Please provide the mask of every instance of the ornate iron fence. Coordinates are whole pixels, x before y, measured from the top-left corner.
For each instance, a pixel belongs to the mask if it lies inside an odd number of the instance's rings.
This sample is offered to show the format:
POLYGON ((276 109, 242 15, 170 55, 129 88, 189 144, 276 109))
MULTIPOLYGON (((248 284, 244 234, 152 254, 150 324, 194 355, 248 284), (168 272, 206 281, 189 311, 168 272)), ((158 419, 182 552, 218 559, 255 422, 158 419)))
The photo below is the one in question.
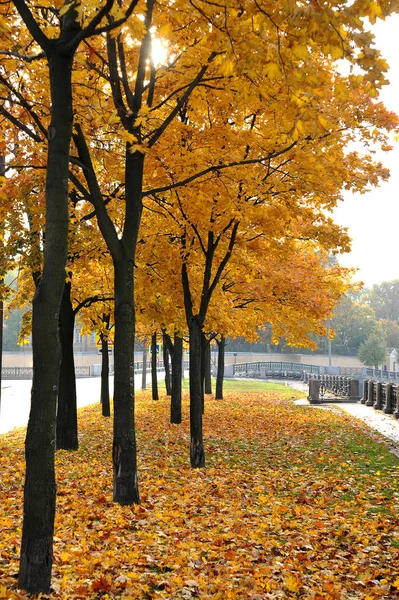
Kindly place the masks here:
POLYGON ((393 414, 395 418, 399 418, 399 386, 392 383, 388 383, 374 380, 365 380, 363 388, 363 396, 361 399, 361 403, 371 407, 377 410, 381 410, 386 414, 393 414))
MULTIPOLYGON (((2 380, 28 380, 32 379, 33 375, 33 367, 2 367, 2 380)), ((76 366, 75 371, 76 377, 90 377, 90 366, 76 366)))
POLYGON ((233 376, 261 378, 294 379, 301 380, 305 371, 313 373, 320 373, 320 367, 316 365, 311 365, 293 362, 277 361, 259 361, 257 362, 252 362, 236 364, 233 365, 233 376))
POLYGON ((350 377, 342 377, 337 375, 319 374, 308 376, 309 388, 309 392, 308 399, 311 404, 318 404, 324 402, 334 402, 338 401, 357 402, 360 400, 360 383, 359 379, 350 377))

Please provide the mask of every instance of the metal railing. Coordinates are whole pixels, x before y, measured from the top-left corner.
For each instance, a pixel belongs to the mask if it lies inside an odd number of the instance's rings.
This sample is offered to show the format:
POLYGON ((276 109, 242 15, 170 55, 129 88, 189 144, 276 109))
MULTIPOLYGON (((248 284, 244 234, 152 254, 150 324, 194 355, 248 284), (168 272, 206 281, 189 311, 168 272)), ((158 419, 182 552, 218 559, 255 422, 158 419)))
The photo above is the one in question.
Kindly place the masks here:
MULTIPOLYGON (((32 379, 33 375, 33 367, 2 367, 2 380, 28 380, 32 379)), ((75 373, 76 377, 91 377, 90 366, 75 366, 75 373)))
POLYGON ((334 402, 338 401, 355 402, 359 402, 360 398, 360 382, 358 378, 344 377, 336 375, 321 374, 317 375, 311 375, 307 378, 309 385, 309 392, 308 399, 311 404, 318 404, 324 402, 334 402))
POLYGON ((394 372, 371 368, 366 368, 365 371, 366 377, 372 379, 388 381, 399 381, 399 372, 394 372))
POLYGON ((377 410, 381 410, 386 414, 393 414, 395 418, 399 418, 399 386, 392 383, 373 380, 365 380, 363 387, 363 396, 361 399, 361 403, 374 408, 377 410))
POLYGON ((315 365, 309 365, 295 362, 273 361, 259 361, 257 362, 250 362, 233 365, 233 376, 249 377, 268 378, 298 379, 302 379, 304 371, 315 373, 320 373, 320 367, 315 365))

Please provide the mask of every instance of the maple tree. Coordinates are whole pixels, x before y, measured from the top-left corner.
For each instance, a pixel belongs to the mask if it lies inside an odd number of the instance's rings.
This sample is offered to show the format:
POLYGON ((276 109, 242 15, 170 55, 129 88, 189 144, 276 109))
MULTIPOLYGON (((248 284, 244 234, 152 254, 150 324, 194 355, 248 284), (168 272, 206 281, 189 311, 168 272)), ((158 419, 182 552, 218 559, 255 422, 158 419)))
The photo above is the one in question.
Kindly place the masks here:
MULTIPOLYGON (((191 5, 188 18, 185 3, 177 3, 167 12, 155 2, 148 2, 141 23, 131 24, 131 32, 122 32, 117 39, 108 36, 107 58, 99 47, 91 46, 90 60, 96 74, 110 86, 115 108, 105 120, 126 143, 125 165, 126 169, 125 192, 126 212, 123 225, 122 244, 116 243, 115 231, 104 210, 99 189, 93 190, 95 174, 84 146, 83 130, 79 125, 75 139, 84 166, 84 177, 92 177, 91 199, 97 195, 97 216, 102 230, 113 250, 114 267, 122 273, 116 279, 131 280, 133 275, 126 261, 125 250, 131 261, 135 255, 138 226, 141 216, 141 196, 162 193, 209 174, 216 176, 227 168, 255 163, 262 166, 252 185, 261 185, 265 165, 307 141, 317 146, 317 140, 333 137, 340 140, 341 148, 355 138, 356 122, 369 121, 380 127, 364 134, 367 139, 386 140, 381 128, 395 126, 395 118, 369 101, 384 81, 385 62, 370 46, 373 38, 363 34, 363 24, 351 7, 341 15, 328 7, 314 13, 289 6, 283 11, 279 5, 272 16, 261 6, 232 9, 227 22, 223 12, 205 3, 204 8, 191 5), (269 147, 265 151, 263 137, 260 143, 258 124, 248 129, 243 118, 224 122, 224 131, 214 129, 211 134, 214 140, 216 131, 234 147, 232 163, 224 161, 226 145, 219 144, 209 164, 209 155, 193 161, 190 147, 180 162, 173 152, 172 183, 165 182, 164 166, 171 149, 180 148, 181 138, 177 116, 184 126, 196 120, 202 124, 210 104, 207 97, 213 90, 218 110, 245 105, 252 120, 260 114, 258 122, 268 127, 269 147), (167 41, 171 60, 157 67, 151 55, 151 30, 167 41), (365 75, 341 77, 331 67, 330 60, 342 57, 362 67, 365 75), (262 33, 267 30, 279 49, 278 53, 263 43, 262 33), (255 45, 258 60, 263 51, 265 59, 258 70, 251 62, 255 45), (134 35, 140 40, 135 48, 125 44, 126 35, 134 35), (268 114, 278 123, 274 130, 271 119, 262 115, 266 97, 268 114), (329 110, 333 93, 338 101, 332 114, 329 110), (328 21, 333 25, 322 39, 322 34, 328 21), (281 121, 274 119, 276 112, 280 115, 283 106, 285 111, 281 121), (296 41, 300 30, 303 43, 293 42, 294 28, 296 41), (310 33, 312 51, 310 55, 306 44, 310 33), (150 189, 143 190, 142 179, 150 184, 150 189), (360 111, 353 122, 353 109, 360 111), (137 74, 130 80, 128 75, 132 72, 137 74), (362 50, 358 53, 353 51, 354 46, 362 50), (192 18, 193 8, 197 18, 192 18), (182 27, 187 22, 191 28, 182 27)), ((131 398, 134 392, 127 384, 130 358, 119 355, 116 342, 116 409, 121 418, 116 420, 116 436, 121 438, 124 425, 131 420, 131 398)), ((353 171, 353 189, 363 189, 366 180, 375 182, 384 174, 369 157, 360 158, 355 152, 347 156, 347 167, 353 171)), ((134 439, 129 442, 130 451, 115 452, 118 461, 126 461, 126 467, 120 468, 129 482, 129 500, 120 494, 119 501, 126 502, 139 497, 134 482, 135 462, 127 457, 135 451, 134 439)), ((329 206, 337 200, 336 180, 325 180, 324 198, 330 195, 329 206)), ((344 174, 337 164, 332 141, 330 149, 330 168, 338 178, 344 174)), ((132 292, 121 303, 130 313, 129 320, 134 321, 132 292)), ((355 9, 373 18, 377 15, 374 8, 358 4, 355 9)), ((308 183, 319 180, 315 151, 312 162, 313 176, 308 183)), ((125 348, 131 346, 128 330, 124 332, 125 348)), ((115 439, 115 448, 122 448, 115 439)))
MULTIPOLYGON (((107 2, 99 9, 93 7, 83 15, 81 7, 67 3, 51 11, 39 6, 30 6, 23 0, 2 4, 2 41, 9 47, 1 52, 8 57, 10 71, 19 63, 47 60, 48 66, 44 68, 46 88, 51 100, 51 120, 45 132, 40 122, 35 121, 42 134, 47 132, 45 241, 43 251, 43 268, 33 302, 32 337, 33 359, 33 378, 30 415, 26 444, 26 472, 23 535, 19 576, 19 586, 32 592, 48 591, 50 587, 55 501, 54 448, 57 392, 59 381, 60 352, 58 326, 60 304, 65 282, 65 268, 67 259, 69 150, 71 141, 73 117, 72 98, 72 74, 74 57, 80 43, 85 39, 110 29, 115 25, 101 26, 103 19, 111 11, 113 2, 107 2), (22 21, 25 26, 20 33, 22 21), (28 47, 28 55, 23 54, 28 47)), ((2 85, 14 93, 12 80, 2 76, 2 85)), ((19 121, 23 125, 22 130, 29 135, 29 128, 19 121)), ((134 9, 135 1, 129 8, 129 13, 134 9)), ((21 100, 21 93, 17 90, 16 96, 21 100)), ((31 110, 29 117, 35 116, 31 110)))
MULTIPOLYGON (((118 37, 108 35, 106 51, 103 38, 85 46, 90 64, 84 57, 80 74, 97 73, 98 99, 84 108, 92 119, 78 111, 74 140, 80 157, 72 176, 75 186, 95 205, 97 218, 113 258, 115 273, 115 366, 114 499, 124 504, 138 501, 135 453, 132 354, 134 335, 133 270, 143 195, 154 197, 207 177, 206 186, 199 187, 198 200, 218 195, 217 183, 235 189, 234 197, 258 199, 262 191, 265 199, 278 199, 282 202, 271 202, 270 225, 276 224, 278 211, 306 212, 306 202, 324 209, 335 205, 342 185, 361 190, 385 175, 370 156, 360 157, 356 152, 345 153, 345 146, 359 135, 367 141, 386 141, 384 130, 396 126, 396 119, 369 98, 378 95, 387 66, 372 45, 372 35, 365 32, 360 15, 374 19, 393 9, 390 3, 358 1, 337 10, 334 3, 298 6, 295 2, 273 5, 232 3, 226 11, 205 2, 198 5, 181 1, 165 7, 149 0, 137 19, 131 19, 118 37), (151 56, 151 29, 169 43, 170 60, 157 68, 151 56), (330 61, 341 57, 362 68, 362 73, 340 78, 330 61), (295 180, 295 206, 290 207, 290 188, 295 180), (243 166, 252 166, 251 175, 237 173, 243 166), (123 194, 117 184, 113 190, 109 180, 122 182, 123 194), (100 151, 105 138, 109 157, 100 151), (116 209, 116 203, 124 202, 125 212, 116 209), (324 184, 319 196, 315 190, 320 181, 324 184), (115 203, 106 207, 104 196, 115 203), (80 187, 85 179, 89 193, 80 187), (118 162, 113 151, 125 158, 118 162), (213 127, 206 127, 207 116, 213 127), (234 183, 228 183, 228 171, 234 183), (112 93, 114 108, 108 97, 112 93)), ((64 125, 69 129, 61 162, 53 168, 50 159, 47 164, 47 185, 61 186, 59 199, 64 199, 62 231, 53 230, 57 242, 63 240, 63 252, 57 268, 59 293, 53 286, 56 315, 65 277, 66 243, 68 158, 71 116, 70 103, 64 125), (64 170, 60 178, 60 164, 64 170)), ((93 6, 88 7, 83 28, 75 16, 80 8, 67 5, 62 20, 73 25, 77 42, 94 30, 113 3, 104 4, 90 30, 93 6)), ((51 35, 59 33, 53 10, 38 14, 51 35)), ((47 257, 53 261, 57 256, 46 233, 45 266, 40 286, 45 290, 47 257)), ((23 8, 40 44, 48 46, 43 34, 35 25, 24 1, 14 4, 23 8)), ((194 319, 193 348, 198 348, 203 324, 194 319)), ((70 53, 66 81, 69 85, 74 43, 66 43, 70 53)), ((193 450, 195 465, 202 464, 200 443, 193 450)), ((107 28, 118 22, 120 8, 116 6, 107 28)), ((49 157, 59 135, 53 137, 50 125, 49 157)), ((21 125, 25 118, 34 119, 25 103, 21 125)), ((58 332, 53 321, 52 338, 55 344, 58 332)), ((93 97, 82 92, 82 104, 93 97)), ((62 102, 71 97, 63 89, 62 102)), ((11 52, 10 61, 22 59, 11 52)), ((199 403, 193 402, 197 419, 199 403)), ((52 213, 46 210, 46 219, 50 222, 52 213)), ((229 225, 233 232, 238 219, 229 225)), ((214 241, 210 230, 209 249, 214 241)), ((65 26, 60 36, 68 34, 65 26)), ((193 294, 192 303, 199 298, 193 294)))
MULTIPOLYGON (((70 210, 67 273, 59 314, 59 328, 61 348, 61 358, 57 404, 56 447, 72 450, 78 447, 78 436, 76 412, 76 392, 73 344, 75 320, 78 314, 85 332, 90 332, 94 327, 101 331, 107 328, 102 326, 104 313, 111 310, 108 302, 114 298, 108 275, 107 253, 97 229, 92 227, 87 220, 87 216, 80 211, 76 194, 70 194, 70 210)), ((19 289, 13 296, 9 309, 28 306, 40 279, 42 266, 41 262, 40 241, 43 237, 42 223, 36 209, 42 210, 41 201, 44 188, 43 176, 22 177, 17 168, 17 173, 8 179, 6 184, 3 188, 8 197, 17 198, 21 204, 17 211, 18 217, 14 214, 14 228, 7 243, 9 254, 16 253, 15 263, 19 270, 17 280, 19 289), (38 201, 33 211, 31 201, 27 202, 33 184, 38 201), (21 195, 21 179, 25 180, 24 188, 21 195)), ((22 341, 31 334, 31 311, 27 310, 24 315, 24 323, 20 335, 22 341)), ((103 388, 107 385, 108 378, 103 376, 103 388)), ((109 392, 103 391, 108 398, 109 405, 109 392)))

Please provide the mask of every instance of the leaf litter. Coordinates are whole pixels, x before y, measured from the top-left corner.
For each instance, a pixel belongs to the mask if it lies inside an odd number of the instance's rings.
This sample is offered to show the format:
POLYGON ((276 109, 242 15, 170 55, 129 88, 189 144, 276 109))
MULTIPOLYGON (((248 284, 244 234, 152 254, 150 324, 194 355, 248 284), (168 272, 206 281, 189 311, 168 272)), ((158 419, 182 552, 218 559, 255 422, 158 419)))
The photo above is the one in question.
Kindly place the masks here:
MULTIPOLYGON (((382 442, 371 438, 369 429, 359 421, 328 411, 312 411, 274 393, 229 393, 223 402, 207 398, 204 417, 206 469, 194 470, 189 467, 189 442, 188 401, 185 397, 182 426, 169 424, 169 400, 152 401, 149 392, 138 394, 136 412, 141 504, 123 508, 112 501, 111 443, 112 421, 101 417, 99 404, 79 410, 80 449, 76 452, 58 451, 56 460, 57 476, 57 514, 55 528, 52 591, 49 598, 71 599, 92 598, 112 599, 197 598, 262 600, 283 598, 326 599, 399 599, 399 461, 382 442)), ((0 598, 28 598, 22 590, 16 590, 21 532, 25 429, 17 429, 0 437, 0 598)))

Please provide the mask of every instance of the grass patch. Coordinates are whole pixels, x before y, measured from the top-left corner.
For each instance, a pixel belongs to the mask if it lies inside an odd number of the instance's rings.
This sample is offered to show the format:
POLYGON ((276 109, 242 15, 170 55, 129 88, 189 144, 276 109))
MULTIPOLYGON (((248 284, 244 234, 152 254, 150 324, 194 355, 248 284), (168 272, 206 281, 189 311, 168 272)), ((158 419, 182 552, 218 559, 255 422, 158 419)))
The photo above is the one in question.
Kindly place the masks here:
MULTIPOLYGON (((305 398, 305 393, 290 386, 286 383, 279 383, 272 381, 267 381, 254 378, 250 379, 245 379, 235 378, 233 379, 225 379, 224 381, 223 388, 224 392, 239 392, 243 391, 258 392, 277 392, 290 397, 299 394, 305 398)), ((189 387, 189 382, 188 378, 185 378, 182 383, 183 390, 188 391, 189 387)), ((158 386, 161 391, 165 389, 165 380, 159 380, 158 386)), ((212 377, 212 389, 214 393, 216 383, 216 379, 212 377)), ((148 382, 147 387, 150 387, 150 382, 148 382)))

